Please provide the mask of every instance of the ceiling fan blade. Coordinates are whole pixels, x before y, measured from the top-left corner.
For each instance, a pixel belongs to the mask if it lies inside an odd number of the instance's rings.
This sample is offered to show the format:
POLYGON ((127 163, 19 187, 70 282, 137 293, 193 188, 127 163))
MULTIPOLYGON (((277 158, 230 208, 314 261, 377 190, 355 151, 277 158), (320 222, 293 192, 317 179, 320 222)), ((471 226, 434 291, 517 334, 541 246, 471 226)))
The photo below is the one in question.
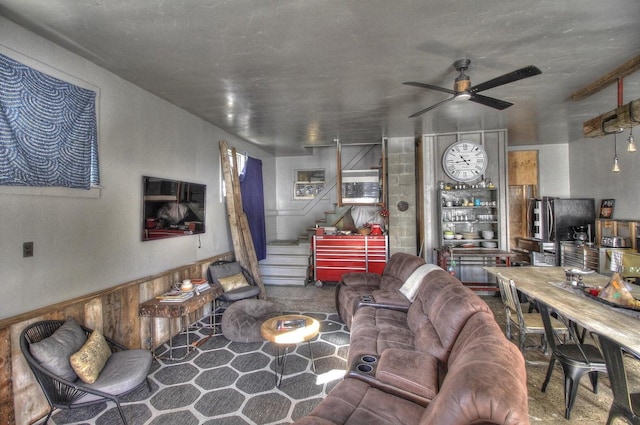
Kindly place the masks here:
POLYGON ((440 87, 424 83, 414 82, 405 82, 404 85, 416 86, 417 87, 435 90, 450 94, 455 94, 455 91, 450 89, 440 87))
POLYGON ((490 97, 477 94, 473 94, 469 100, 480 104, 500 110, 503 110, 513 105, 513 103, 490 97))
POLYGON ((475 93, 503 85, 526 78, 541 74, 541 70, 534 66, 531 65, 512 72, 508 73, 472 87, 468 91, 472 93, 475 93))
POLYGON ((452 98, 448 98, 429 107, 419 111, 409 116, 409 118, 413 118, 421 115, 437 107, 454 99, 454 97, 450 97, 452 98))

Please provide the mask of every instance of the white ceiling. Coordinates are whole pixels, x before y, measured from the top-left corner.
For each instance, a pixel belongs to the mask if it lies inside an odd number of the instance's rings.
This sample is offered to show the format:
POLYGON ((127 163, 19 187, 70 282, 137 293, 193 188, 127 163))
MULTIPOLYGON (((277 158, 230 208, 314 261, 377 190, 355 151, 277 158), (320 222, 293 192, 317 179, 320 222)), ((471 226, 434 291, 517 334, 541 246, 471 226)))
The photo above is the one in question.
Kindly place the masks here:
MULTIPOLYGON (((305 154, 303 147, 332 144, 337 137, 344 144, 377 142, 383 137, 411 136, 422 133, 509 128, 509 145, 560 143, 582 139, 582 122, 617 107, 616 84, 589 98, 578 102, 567 101, 567 97, 640 53, 640 0, 290 0, 0 0, 0 14, 221 128, 278 155, 305 154), (449 96, 443 93, 402 85, 406 81, 419 81, 452 89, 456 73, 451 63, 465 56, 472 60, 468 73, 474 85, 528 65, 536 65, 543 74, 481 93, 516 104, 502 112, 470 102, 450 102, 416 119, 407 116, 449 96)), ((624 103, 640 97, 640 72, 624 79, 624 103)))

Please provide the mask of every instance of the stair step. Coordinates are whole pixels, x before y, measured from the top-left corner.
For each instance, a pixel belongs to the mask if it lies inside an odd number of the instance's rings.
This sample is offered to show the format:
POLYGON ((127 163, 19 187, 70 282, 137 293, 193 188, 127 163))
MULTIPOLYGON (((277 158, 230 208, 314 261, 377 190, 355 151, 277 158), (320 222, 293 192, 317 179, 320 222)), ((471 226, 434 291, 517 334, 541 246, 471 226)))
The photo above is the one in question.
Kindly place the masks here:
POLYGON ((277 254, 268 254, 267 257, 259 262, 260 266, 304 266, 308 266, 309 262, 310 253, 308 252, 303 255, 277 254))
POLYGON ((295 277, 285 276, 269 276, 267 277, 263 276, 262 278, 264 285, 271 285, 294 286, 305 286, 307 282, 306 283, 306 278, 295 277))
POLYGON ((307 255, 311 254, 310 253, 310 245, 308 242, 306 243, 296 240, 296 243, 291 245, 275 245, 267 244, 267 256, 274 254, 307 255))

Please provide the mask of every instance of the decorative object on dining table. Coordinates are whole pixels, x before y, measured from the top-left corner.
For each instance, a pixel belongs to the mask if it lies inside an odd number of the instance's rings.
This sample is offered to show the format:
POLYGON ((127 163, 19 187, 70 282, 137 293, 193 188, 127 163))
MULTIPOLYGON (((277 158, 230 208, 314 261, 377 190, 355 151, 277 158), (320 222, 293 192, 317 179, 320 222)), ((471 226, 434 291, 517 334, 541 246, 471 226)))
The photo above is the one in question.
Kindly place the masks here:
POLYGON ((640 310, 640 300, 636 300, 632 295, 629 289, 618 272, 614 272, 609 282, 599 293, 598 298, 605 300, 612 304, 621 306, 636 310, 640 310))

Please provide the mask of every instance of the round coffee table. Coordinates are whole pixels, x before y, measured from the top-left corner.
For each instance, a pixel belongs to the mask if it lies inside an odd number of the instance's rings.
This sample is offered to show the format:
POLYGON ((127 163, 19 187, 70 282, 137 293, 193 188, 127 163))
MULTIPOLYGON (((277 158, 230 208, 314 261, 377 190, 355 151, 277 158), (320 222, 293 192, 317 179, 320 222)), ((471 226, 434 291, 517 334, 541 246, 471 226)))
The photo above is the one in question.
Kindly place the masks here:
POLYGON ((292 314, 278 316, 268 319, 261 325, 261 334, 264 339, 275 344, 276 352, 276 365, 274 365, 276 387, 280 386, 286 363, 286 359, 290 346, 303 342, 307 342, 314 372, 315 372, 315 362, 310 343, 319 333, 320 324, 316 319, 303 315, 292 314))

